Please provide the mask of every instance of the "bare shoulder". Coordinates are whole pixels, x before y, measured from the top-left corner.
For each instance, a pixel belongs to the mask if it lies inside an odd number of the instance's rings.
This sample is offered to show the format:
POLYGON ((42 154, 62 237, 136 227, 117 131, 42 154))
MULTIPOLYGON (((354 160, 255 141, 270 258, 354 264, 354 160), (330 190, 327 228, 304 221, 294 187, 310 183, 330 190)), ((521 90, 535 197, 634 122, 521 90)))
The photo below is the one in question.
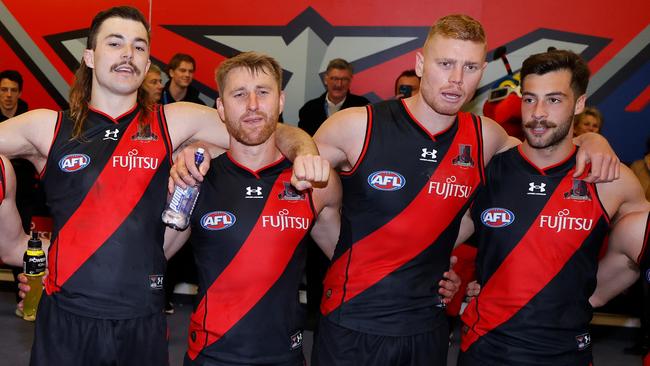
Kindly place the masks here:
POLYGON ((228 135, 224 124, 220 118, 216 109, 202 105, 188 102, 176 102, 164 106, 164 112, 173 146, 176 149, 187 141, 190 140, 194 141, 199 140, 224 148, 228 146, 228 135))
POLYGON ((17 118, 24 117, 28 118, 35 121, 42 122, 46 122, 55 123, 59 112, 49 109, 36 109, 27 112, 17 117, 17 118))
POLYGON ((201 119, 203 118, 214 122, 215 118, 219 119, 217 111, 213 108, 198 104, 189 102, 177 102, 164 105, 164 112, 168 123, 182 123, 188 119, 201 119))
POLYGON ((57 120, 59 112, 53 110, 47 109, 36 109, 24 113, 20 115, 10 119, 4 122, 5 123, 14 124, 18 127, 24 127, 25 130, 29 130, 36 129, 38 125, 39 129, 49 125, 53 127, 57 120))
POLYGON ((650 203, 645 199, 645 195, 642 187, 639 181, 630 168, 621 163, 620 172, 620 178, 610 182, 596 184, 599 197, 603 205, 615 222, 626 215, 636 211, 645 211, 650 210, 650 203))
POLYGON ((366 107, 354 107, 339 111, 330 117, 323 123, 314 136, 314 139, 322 155, 329 160, 334 168, 346 170, 354 166, 361 153, 368 123, 368 115, 366 107))
POLYGON ((54 129, 58 118, 59 112, 48 109, 35 109, 10 119, 2 123, 3 133, 0 134, 0 143, 4 143, 4 137, 13 141, 8 141, 12 149, 17 149, 23 157, 41 155, 41 157, 47 156, 54 134, 54 129))
POLYGON ((637 191, 641 192, 642 190, 638 179, 632 170, 624 164, 621 164, 620 171, 620 178, 609 182, 597 183, 596 185, 601 195, 612 195, 621 196, 627 193, 637 191))
POLYGON ((356 134, 360 133, 365 134, 366 125, 367 125, 368 114, 365 107, 352 107, 340 111, 331 116, 323 123, 315 135, 314 134, 315 139, 322 138, 326 139, 333 136, 356 134))

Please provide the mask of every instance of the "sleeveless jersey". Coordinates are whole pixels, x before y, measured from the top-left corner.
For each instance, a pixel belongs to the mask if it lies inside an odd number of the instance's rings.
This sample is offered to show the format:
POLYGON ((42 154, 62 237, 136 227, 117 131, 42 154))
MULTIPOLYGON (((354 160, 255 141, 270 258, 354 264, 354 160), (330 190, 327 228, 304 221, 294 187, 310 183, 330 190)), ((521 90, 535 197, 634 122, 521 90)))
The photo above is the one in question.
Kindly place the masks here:
POLYGON ((299 193, 290 186, 292 163, 283 159, 257 171, 252 171, 238 164, 226 153, 211 161, 211 167, 204 181, 191 221, 193 250, 199 275, 199 303, 191 317, 188 344, 188 356, 193 360, 200 357, 218 361, 246 364, 259 363, 268 364, 291 361, 302 362, 302 331, 303 319, 298 296, 298 289, 304 270, 306 255, 305 237, 309 231, 315 216, 310 193, 299 193))
POLYGON ((367 107, 368 119, 363 151, 357 163, 350 172, 341 173, 343 188, 343 203, 341 233, 331 265, 325 277, 321 311, 331 321, 343 327, 371 334, 393 336, 411 335, 426 332, 446 323, 444 311, 437 292, 437 284, 449 267, 450 254, 457 237, 461 218, 482 179, 483 169, 483 152, 480 118, 468 113, 459 113, 451 128, 432 136, 410 113, 403 101, 387 101, 367 107))
POLYGON ((46 281, 46 291, 61 309, 83 316, 108 319, 122 319, 138 317, 161 311, 163 302, 163 277, 165 266, 163 247, 164 226, 159 217, 165 206, 167 181, 171 164, 171 146, 162 108, 158 106, 143 126, 139 127, 140 108, 136 108, 115 119, 101 112, 90 108, 81 138, 71 140, 73 124, 68 112, 60 112, 55 129, 54 138, 42 177, 48 203, 53 219, 53 235, 48 257, 49 276, 46 281))
POLYGON ((593 313, 588 299, 595 289, 598 255, 609 228, 609 219, 599 199, 594 185, 572 177, 575 170, 575 149, 565 161, 543 170, 536 167, 527 160, 519 148, 514 148, 494 157, 486 169, 486 184, 477 195, 471 211, 478 245, 477 264, 477 278, 482 287, 480 295, 469 303, 462 317, 465 326, 460 349, 475 358, 491 364, 587 365, 591 357, 591 337, 587 330, 593 313))

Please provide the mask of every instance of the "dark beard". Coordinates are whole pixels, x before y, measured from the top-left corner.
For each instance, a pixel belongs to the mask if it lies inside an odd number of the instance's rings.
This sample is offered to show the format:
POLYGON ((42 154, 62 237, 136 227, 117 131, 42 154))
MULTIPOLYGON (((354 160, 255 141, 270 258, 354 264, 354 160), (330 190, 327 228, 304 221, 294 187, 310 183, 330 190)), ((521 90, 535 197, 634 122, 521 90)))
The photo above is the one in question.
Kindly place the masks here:
MULTIPOLYGON (((244 132, 244 131, 241 127, 241 121, 237 127, 231 126, 228 122, 226 125, 229 134, 239 142, 245 145, 250 146, 256 146, 261 144, 267 141, 276 129, 278 123, 268 123, 269 119, 268 115, 264 113, 259 113, 265 120, 266 122, 260 133, 255 136, 250 136, 244 132)), ((277 115, 273 120, 277 121, 277 115)))
POLYGON ((573 116, 570 119, 559 124, 547 121, 548 120, 536 121, 529 121, 524 123, 524 130, 527 142, 532 147, 538 149, 543 149, 555 146, 565 139, 569 133, 572 124, 573 116), (547 128, 551 127, 555 127, 549 139, 545 142, 543 141, 539 142, 535 141, 530 130, 539 124, 547 128))

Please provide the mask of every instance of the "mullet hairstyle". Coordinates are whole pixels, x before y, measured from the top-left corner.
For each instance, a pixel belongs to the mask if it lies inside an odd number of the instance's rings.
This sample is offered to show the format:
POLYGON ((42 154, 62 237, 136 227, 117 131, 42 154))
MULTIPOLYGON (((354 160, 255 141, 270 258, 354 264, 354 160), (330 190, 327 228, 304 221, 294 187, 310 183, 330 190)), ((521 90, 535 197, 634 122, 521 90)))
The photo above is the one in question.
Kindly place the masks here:
POLYGON ((523 63, 520 76, 522 91, 524 88, 525 77, 531 74, 542 75, 551 72, 561 70, 568 70, 571 74, 571 87, 575 95, 575 99, 586 93, 590 75, 590 71, 586 62, 578 55, 572 51, 564 50, 551 50, 551 51, 530 56, 523 63))
MULTIPOLYGON (((73 130, 71 139, 80 139, 84 129, 84 124, 87 117, 92 88, 93 70, 86 65, 82 56, 79 68, 76 70, 74 81, 69 94, 70 116, 73 121, 73 130)), ((149 29, 149 24, 143 15, 138 9, 127 6, 118 6, 100 12, 93 18, 87 40, 86 50, 95 50, 97 43, 97 38, 100 27, 107 19, 116 17, 131 20, 142 23, 147 31, 147 40, 150 41, 149 29)), ((139 121, 139 130, 144 129, 149 115, 153 110, 154 105, 150 102, 145 93, 138 88, 137 103, 141 110, 139 121)))
POLYGON ((274 78, 278 86, 278 90, 282 91, 282 69, 277 61, 273 58, 265 54, 252 51, 244 52, 222 62, 216 72, 216 81, 221 95, 224 94, 226 78, 229 72, 240 67, 248 69, 253 74, 262 72, 271 76, 274 78))

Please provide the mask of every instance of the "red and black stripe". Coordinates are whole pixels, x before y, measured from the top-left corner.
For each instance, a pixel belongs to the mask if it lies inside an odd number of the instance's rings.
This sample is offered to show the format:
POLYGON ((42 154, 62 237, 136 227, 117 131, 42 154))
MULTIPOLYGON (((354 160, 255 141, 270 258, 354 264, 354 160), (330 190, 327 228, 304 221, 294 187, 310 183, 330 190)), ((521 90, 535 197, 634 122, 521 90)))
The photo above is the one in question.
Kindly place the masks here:
MULTIPOLYGON (((57 293, 66 282, 106 241, 120 226, 139 202, 157 171, 152 169, 135 169, 128 172, 122 169, 111 167, 109 162, 102 169, 81 203, 60 229, 50 248, 49 263, 50 273, 46 282, 46 290, 48 294, 57 293), (105 211, 107 206, 107 200, 110 200, 111 215, 104 215, 99 221, 97 215, 105 211)), ((137 115, 124 132, 112 155, 128 156, 133 147, 130 137, 138 133, 137 115)), ((164 144, 149 143, 138 145, 139 154, 163 160, 170 157, 164 144)), ((159 123, 152 123, 152 131, 161 136, 159 123)), ((157 118, 156 114, 152 114, 151 118, 157 118)))
MULTIPOLYGON (((545 288, 564 267, 573 255, 581 248, 592 232, 585 230, 566 230, 559 232, 553 232, 540 226, 539 221, 542 215, 554 216, 567 208, 564 194, 571 190, 573 182, 572 169, 560 182, 525 234, 497 267, 483 287, 479 296, 471 301, 463 315, 463 321, 468 327, 467 332, 462 337, 461 348, 464 352, 481 337, 507 322, 545 288), (549 243, 555 244, 550 248, 549 243)), ((571 210, 572 216, 595 218, 605 216, 600 205, 585 204, 571 210)), ((587 185, 592 196, 595 200, 597 196, 592 185, 587 185)))
MULTIPOLYGON (((432 245, 466 207, 469 199, 452 199, 446 200, 428 192, 429 182, 444 182, 459 167, 454 167, 453 161, 457 156, 457 151, 449 149, 439 163, 436 169, 413 199, 397 214, 384 224, 357 241, 348 249, 334 259, 326 275, 324 282, 325 291, 321 304, 321 312, 326 315, 334 311, 344 303, 353 299, 410 261, 432 245), (432 213, 436 215, 436 225, 419 224, 423 218, 432 213), (408 243, 408 245, 397 245, 400 243, 408 243)), ((464 142, 470 130, 480 130, 480 122, 468 113, 459 113, 458 131, 449 146, 456 146, 464 142)), ((481 183, 483 161, 478 159, 478 152, 482 150, 482 145, 478 144, 473 147, 472 158, 481 167, 479 177, 470 181, 473 193, 481 183)), ((412 120, 423 132, 427 131, 416 119, 412 120)), ((444 131, 434 136, 427 132, 428 136, 433 140, 444 131)))
MULTIPOLYGON (((194 360, 203 349, 218 341, 247 315, 269 291, 283 274, 295 251, 307 232, 300 230, 271 230, 263 228, 262 221, 264 216, 276 215, 287 207, 286 201, 277 199, 285 189, 285 182, 289 182, 292 174, 291 169, 285 169, 276 179, 265 203, 247 237, 231 260, 205 292, 192 316, 190 324, 190 336, 188 340, 188 356, 194 360)), ((315 216, 311 200, 303 207, 311 222, 315 216)), ((225 243, 211 242, 210 245, 226 245, 225 243)), ((256 176, 258 173, 245 169, 256 176)))

